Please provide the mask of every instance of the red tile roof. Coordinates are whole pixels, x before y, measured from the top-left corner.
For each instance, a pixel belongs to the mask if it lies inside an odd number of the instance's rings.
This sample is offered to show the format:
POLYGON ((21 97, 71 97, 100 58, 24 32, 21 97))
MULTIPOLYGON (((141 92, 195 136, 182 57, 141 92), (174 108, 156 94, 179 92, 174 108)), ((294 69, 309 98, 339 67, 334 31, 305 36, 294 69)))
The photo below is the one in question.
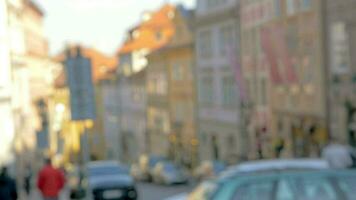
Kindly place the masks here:
MULTIPOLYGON (((96 83, 101 80, 105 79, 111 75, 109 74, 112 74, 116 72, 117 64, 117 59, 116 57, 112 57, 105 55, 97 50, 93 48, 82 47, 83 56, 88 58, 91 59, 92 65, 93 80, 95 84, 96 83)), ((55 86, 58 87, 63 87, 66 85, 66 81, 65 72, 63 68, 63 72, 59 75, 55 81, 55 86)), ((62 53, 55 57, 55 60, 59 62, 63 62, 65 59, 65 53, 62 53)), ((78 46, 79 45, 74 45, 70 47, 73 52, 78 46)))
POLYGON ((171 39, 174 34, 175 30, 174 29, 173 20, 172 16, 174 15, 176 7, 170 4, 166 4, 157 11, 152 13, 150 17, 147 21, 144 21, 130 31, 130 35, 119 50, 117 54, 122 54, 131 52, 135 50, 142 49, 147 49, 152 50, 157 49, 163 46, 171 39))

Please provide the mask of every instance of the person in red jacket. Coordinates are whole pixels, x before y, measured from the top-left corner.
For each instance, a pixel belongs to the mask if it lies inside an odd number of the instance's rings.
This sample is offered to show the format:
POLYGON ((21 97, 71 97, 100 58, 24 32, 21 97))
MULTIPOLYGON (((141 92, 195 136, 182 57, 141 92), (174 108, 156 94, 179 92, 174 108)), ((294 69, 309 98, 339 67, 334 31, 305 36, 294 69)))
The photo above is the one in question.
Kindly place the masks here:
POLYGON ((40 191, 42 195, 44 200, 58 200, 59 196, 60 193, 64 186, 65 182, 65 178, 63 172, 60 170, 56 169, 53 167, 50 159, 46 159, 46 165, 42 168, 38 176, 37 182, 37 186, 40 191))

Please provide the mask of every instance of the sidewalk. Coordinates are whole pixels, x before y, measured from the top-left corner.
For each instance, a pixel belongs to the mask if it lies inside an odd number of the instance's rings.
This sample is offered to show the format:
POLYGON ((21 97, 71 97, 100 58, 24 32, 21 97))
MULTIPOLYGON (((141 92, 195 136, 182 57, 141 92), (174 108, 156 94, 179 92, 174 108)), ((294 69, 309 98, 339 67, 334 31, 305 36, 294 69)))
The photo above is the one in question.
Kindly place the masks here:
MULTIPOLYGON (((20 192, 20 196, 19 200, 42 200, 42 198, 39 192, 37 191, 39 190, 34 190, 31 192, 31 196, 29 199, 26 195, 24 191, 22 191, 20 192)), ((70 200, 69 197, 68 191, 66 190, 64 190, 61 195, 60 199, 58 200, 70 200)))

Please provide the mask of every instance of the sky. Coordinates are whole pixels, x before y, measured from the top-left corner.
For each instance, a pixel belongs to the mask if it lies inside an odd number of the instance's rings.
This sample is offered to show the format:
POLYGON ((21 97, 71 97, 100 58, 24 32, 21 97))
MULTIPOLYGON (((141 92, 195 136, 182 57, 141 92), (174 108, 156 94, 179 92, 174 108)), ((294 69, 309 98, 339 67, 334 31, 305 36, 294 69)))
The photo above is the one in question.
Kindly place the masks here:
POLYGON ((34 0, 45 12, 45 19, 44 23, 45 33, 49 41, 51 55, 57 54, 68 43, 78 43, 89 47, 93 47, 109 55, 113 55, 122 43, 125 37, 125 32, 140 21, 141 16, 144 11, 157 9, 166 2, 175 3, 180 3, 192 8, 195 4, 195 0, 34 0))

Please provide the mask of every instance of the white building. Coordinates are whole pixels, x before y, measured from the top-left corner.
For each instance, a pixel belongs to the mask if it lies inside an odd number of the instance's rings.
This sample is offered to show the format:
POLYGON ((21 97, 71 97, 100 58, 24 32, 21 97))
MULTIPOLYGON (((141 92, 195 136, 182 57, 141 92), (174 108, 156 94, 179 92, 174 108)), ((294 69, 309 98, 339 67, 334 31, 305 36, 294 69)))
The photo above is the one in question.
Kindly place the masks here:
POLYGON ((11 150, 12 152, 12 145, 15 134, 14 127, 14 123, 12 113, 12 109, 11 92, 12 88, 11 75, 11 63, 10 54, 11 44, 9 39, 10 31, 8 25, 8 15, 9 11, 8 10, 7 1, 0 1, 0 67, 0 114, 0 139, 1 137, 0 146, 0 165, 4 163, 9 161, 12 157, 11 150))
POLYGON ((238 15, 239 5, 237 0, 214 1, 208 0, 198 0, 197 4, 196 23, 196 64, 197 66, 196 77, 198 88, 198 114, 200 149, 200 160, 221 160, 229 162, 235 162, 243 156, 240 133, 241 133, 239 107, 237 91, 237 86, 234 74, 234 64, 232 60, 236 59, 238 46, 239 19, 238 15))

